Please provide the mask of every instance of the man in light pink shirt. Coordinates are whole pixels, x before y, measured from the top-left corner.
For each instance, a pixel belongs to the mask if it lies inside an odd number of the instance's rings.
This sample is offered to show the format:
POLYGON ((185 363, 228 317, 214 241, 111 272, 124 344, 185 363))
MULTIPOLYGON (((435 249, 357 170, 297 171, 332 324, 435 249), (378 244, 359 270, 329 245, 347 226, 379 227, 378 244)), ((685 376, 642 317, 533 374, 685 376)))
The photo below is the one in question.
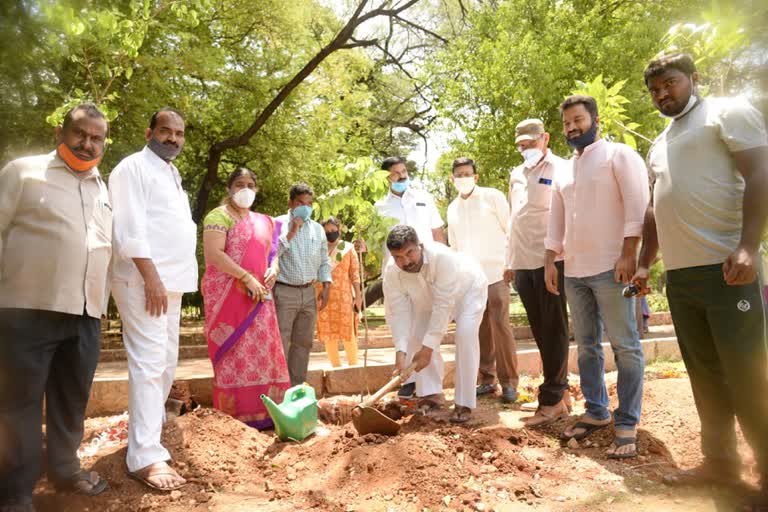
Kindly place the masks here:
POLYGON ((636 456, 636 428, 641 412, 644 359, 635 320, 635 297, 623 298, 622 289, 631 279, 635 271, 645 209, 649 200, 648 176, 643 159, 627 145, 607 141, 599 136, 599 120, 596 101, 590 96, 570 96, 560 107, 564 130, 568 143, 577 150, 569 171, 557 176, 553 185, 549 223, 546 240, 545 283, 551 293, 558 295, 556 258, 562 254, 564 259, 565 289, 570 309, 577 344, 581 386, 586 402, 586 414, 574 425, 564 431, 561 438, 580 440, 612 422, 604 379, 604 357, 601 341, 601 324, 605 326, 613 351, 618 371, 618 408, 614 411, 615 437, 607 452, 609 458, 627 458, 636 456))

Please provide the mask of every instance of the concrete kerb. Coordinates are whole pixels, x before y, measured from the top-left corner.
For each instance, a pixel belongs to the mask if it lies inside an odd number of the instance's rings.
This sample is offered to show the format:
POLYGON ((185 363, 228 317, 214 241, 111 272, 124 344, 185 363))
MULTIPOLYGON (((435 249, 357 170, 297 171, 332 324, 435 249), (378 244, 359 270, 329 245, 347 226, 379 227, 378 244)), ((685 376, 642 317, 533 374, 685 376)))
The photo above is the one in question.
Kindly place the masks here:
MULTIPOLYGON (((365 382, 364 367, 358 366, 329 369, 319 369, 308 371, 307 382, 316 390, 317 398, 341 394, 358 394, 364 390, 365 382)), ((128 384, 127 377, 102 377, 94 380, 86 413, 88 417, 116 414, 127 410, 128 400, 128 384)), ((656 360, 681 360, 681 354, 675 337, 641 340, 646 363, 656 360)), ((210 405, 212 398, 212 372, 200 373, 187 378, 181 379, 189 383, 191 392, 197 401, 203 405, 210 405)), ((388 382, 394 370, 394 364, 374 364, 367 367, 368 388, 372 393, 388 382)), ((518 370, 521 375, 538 376, 542 370, 538 349, 518 351, 518 370)), ((445 362, 445 372, 444 387, 453 387, 455 364, 451 346, 442 351, 445 362)), ((569 352, 569 372, 578 374, 577 351, 575 346, 571 346, 569 352)), ((612 351, 608 343, 603 343, 607 372, 615 368, 612 351)))

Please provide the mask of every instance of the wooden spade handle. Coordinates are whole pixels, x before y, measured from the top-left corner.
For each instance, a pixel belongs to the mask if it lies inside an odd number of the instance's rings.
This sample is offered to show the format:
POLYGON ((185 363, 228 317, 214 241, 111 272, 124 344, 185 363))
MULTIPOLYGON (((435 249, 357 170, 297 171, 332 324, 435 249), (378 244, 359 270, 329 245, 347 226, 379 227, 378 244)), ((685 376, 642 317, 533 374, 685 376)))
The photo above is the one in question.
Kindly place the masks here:
POLYGON ((361 403, 359 407, 369 407, 374 404, 385 395, 410 377, 415 370, 416 364, 414 363, 408 367, 399 375, 394 377, 385 385, 370 397, 361 403))

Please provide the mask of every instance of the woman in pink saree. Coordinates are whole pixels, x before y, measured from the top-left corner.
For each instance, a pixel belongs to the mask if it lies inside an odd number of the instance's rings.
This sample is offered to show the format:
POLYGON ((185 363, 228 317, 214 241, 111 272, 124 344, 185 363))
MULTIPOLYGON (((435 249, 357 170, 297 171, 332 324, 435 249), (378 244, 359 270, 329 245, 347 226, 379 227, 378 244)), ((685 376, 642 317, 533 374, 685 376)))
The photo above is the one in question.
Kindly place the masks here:
POLYGON ((204 220, 204 250, 206 269, 201 283, 205 312, 205 332, 214 372, 213 403, 214 407, 257 429, 268 429, 274 425, 260 397, 263 393, 277 402, 282 401, 284 391, 291 387, 271 291, 277 275, 277 246, 280 227, 271 217, 249 210, 255 198, 255 177, 249 169, 241 168, 234 172, 227 181, 228 197, 223 204, 210 212, 204 220))

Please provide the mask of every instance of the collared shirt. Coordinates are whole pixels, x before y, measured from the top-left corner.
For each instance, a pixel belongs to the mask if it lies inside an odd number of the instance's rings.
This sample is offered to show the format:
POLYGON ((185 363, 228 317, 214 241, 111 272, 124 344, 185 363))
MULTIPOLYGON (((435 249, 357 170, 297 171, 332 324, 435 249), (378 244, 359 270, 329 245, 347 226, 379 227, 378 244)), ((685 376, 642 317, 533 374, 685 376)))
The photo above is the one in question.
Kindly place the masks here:
POLYGON ((99 318, 106 310, 108 295, 108 272, 112 249, 112 213, 107 189, 96 168, 79 174, 70 170, 53 151, 49 154, 18 159, 7 164, 0 172, 0 235, 2 239, 0 258, 0 307, 44 310, 99 318))
POLYGON ((292 285, 303 285, 315 281, 332 283, 330 261, 328 257, 328 247, 324 228, 318 223, 310 219, 304 222, 296 235, 289 241, 287 237, 293 217, 292 211, 275 219, 282 224, 279 240, 279 274, 276 281, 292 285))
POLYGON ((146 147, 142 151, 132 154, 121 161, 112 172, 109 178, 110 191, 114 210, 114 227, 115 257, 113 263, 113 281, 140 284, 144 282, 134 262, 133 258, 151 258, 167 291, 172 292, 191 292, 197 290, 198 267, 196 259, 197 226, 192 220, 188 197, 182 187, 178 170, 146 147))
POLYGON ((502 280, 505 266, 505 257, 500 248, 506 243, 509 218, 509 206, 503 193, 493 188, 475 186, 470 195, 465 199, 459 196, 450 203, 447 213, 448 225, 448 237, 451 248, 470 255, 479 263, 489 283, 493 284, 502 280))
POLYGON ((667 270, 722 263, 737 247, 741 238, 745 183, 732 158, 732 153, 768 145, 765 123, 759 111, 741 98, 708 98, 701 101, 681 118, 673 120, 654 142, 648 154, 648 165, 654 185, 654 209, 659 242, 665 266, 667 270))
POLYGON ((620 257, 625 237, 641 237, 645 211, 649 202, 648 174, 643 159, 627 145, 600 140, 586 147, 583 153, 575 156, 569 169, 555 178, 545 248, 564 255, 564 270, 567 277, 588 277, 612 270, 620 257))
POLYGON ((553 184, 557 175, 568 171, 571 163, 553 154, 550 149, 546 154, 535 166, 528 168, 523 164, 513 169, 510 175, 509 188, 509 201, 511 210, 506 259, 506 268, 517 270, 533 270, 543 267, 545 262, 545 249, 544 242, 548 227, 553 184))
MULTIPOLYGON (((443 221, 436 206, 434 199, 428 192, 409 186, 402 196, 398 196, 389 191, 387 196, 376 202, 375 207, 380 215, 397 219, 399 224, 407 225, 414 228, 421 242, 433 241, 432 229, 440 229, 443 225, 443 221)), ((383 248, 382 269, 386 267, 390 254, 385 245, 383 248)))
POLYGON ((423 256, 423 265, 418 273, 403 272, 391 258, 384 272, 383 285, 386 321, 392 332, 393 343, 397 350, 405 352, 410 336, 423 336, 423 346, 435 349, 440 345, 447 331, 449 323, 454 315, 457 303, 473 288, 483 288, 488 286, 488 282, 479 264, 468 255, 456 252, 441 243, 430 242, 424 243, 423 256), (425 319, 429 319, 427 325, 421 325, 425 319))

